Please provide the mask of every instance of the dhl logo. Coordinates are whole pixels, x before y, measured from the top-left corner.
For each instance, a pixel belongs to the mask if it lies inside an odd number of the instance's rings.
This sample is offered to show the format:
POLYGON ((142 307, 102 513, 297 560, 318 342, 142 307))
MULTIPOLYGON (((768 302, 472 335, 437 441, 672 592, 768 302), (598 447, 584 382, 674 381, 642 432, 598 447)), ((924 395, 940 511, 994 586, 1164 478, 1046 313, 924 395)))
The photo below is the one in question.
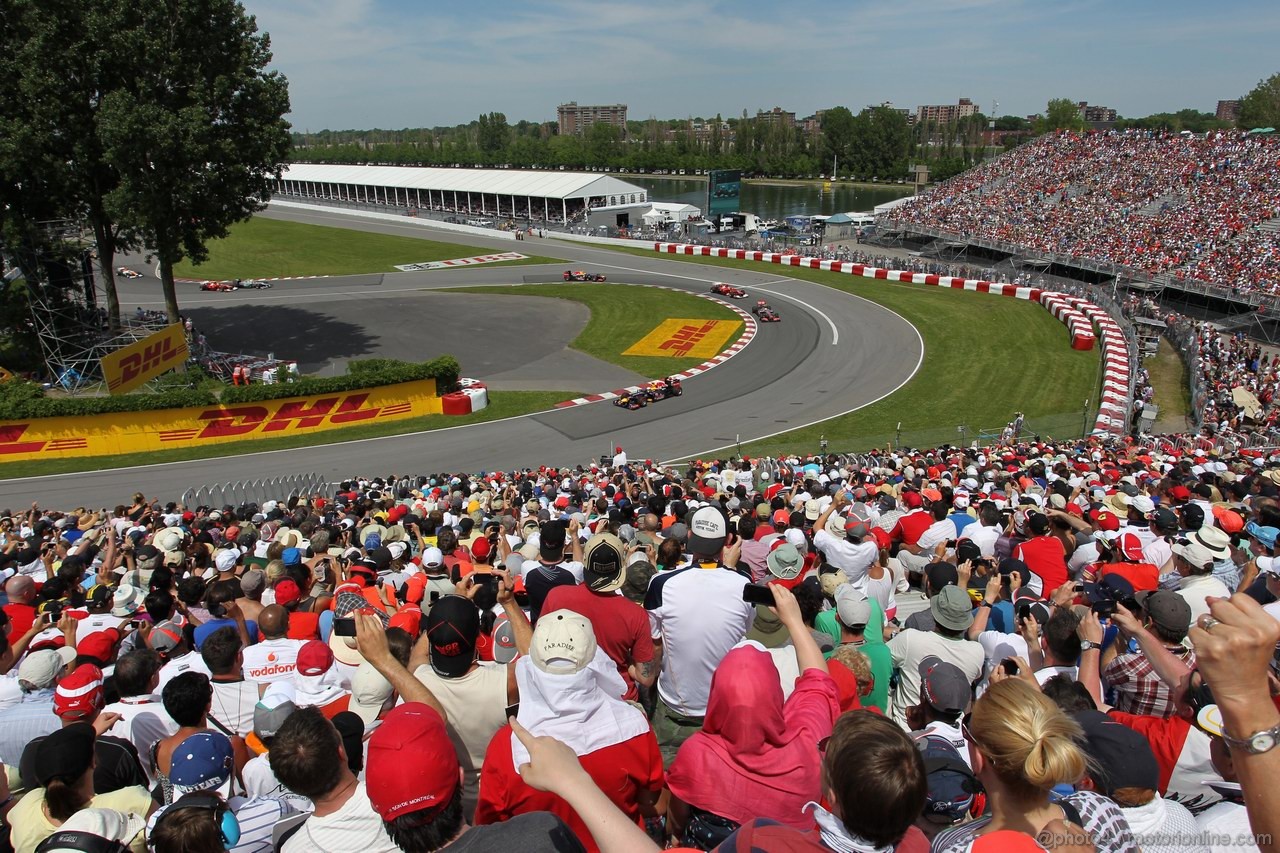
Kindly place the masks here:
POLYGON ((742 325, 737 321, 688 319, 668 319, 659 324, 655 329, 623 353, 625 355, 710 358, 718 353, 725 342, 742 325))
POLYGON ((161 340, 148 344, 143 351, 125 356, 120 362, 118 375, 110 378, 109 389, 124 383, 129 383, 143 375, 156 375, 173 362, 186 359, 187 349, 176 346, 172 338, 167 337, 161 340))
POLYGON ((327 397, 310 400, 285 402, 273 411, 268 405, 244 406, 203 410, 196 418, 205 425, 198 429, 165 431, 160 433, 160 439, 167 442, 244 436, 256 433, 269 433, 312 429, 324 426, 342 426, 407 413, 411 407, 409 403, 400 403, 386 406, 363 407, 370 396, 367 392, 342 397, 327 397))
POLYGON ((31 424, 29 423, 14 424, 0 425, 0 455, 9 455, 29 453, 38 453, 44 451, 73 450, 81 449, 87 446, 87 439, 82 437, 73 437, 48 440, 37 440, 21 441, 31 424))

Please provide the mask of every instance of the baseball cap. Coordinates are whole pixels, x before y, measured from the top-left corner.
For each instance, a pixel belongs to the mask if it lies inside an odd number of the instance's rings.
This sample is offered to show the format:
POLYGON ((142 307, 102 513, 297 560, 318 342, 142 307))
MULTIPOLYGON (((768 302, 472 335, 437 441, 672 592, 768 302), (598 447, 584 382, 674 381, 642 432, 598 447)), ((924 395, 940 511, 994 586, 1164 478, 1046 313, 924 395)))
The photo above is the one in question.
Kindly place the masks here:
POLYGON ((256 592, 265 586, 265 575, 263 571, 259 569, 252 569, 245 572, 240 579, 241 591, 247 595, 256 592))
MULTIPOLYGON (((835 589, 835 598, 838 621, 846 627, 865 626, 869 623, 871 615, 870 603, 865 594, 847 583, 843 583, 835 589)), ((835 574, 843 580, 843 572, 835 574)))
POLYGON ((196 792, 215 790, 229 783, 234 769, 234 754, 229 738, 219 732, 201 732, 185 738, 174 750, 168 775, 177 797, 196 792))
POLYGON ((518 656, 518 650, 516 646, 514 626, 504 614, 498 617, 495 622, 492 634, 492 651, 494 663, 505 664, 509 663, 518 656))
POLYGON ((359 664, 351 681, 351 697, 348 710, 358 715, 367 727, 377 719, 387 700, 392 696, 393 688, 389 681, 368 662, 365 661, 359 664))
POLYGON ((851 539, 860 540, 866 537, 869 532, 867 525, 862 521, 856 518, 851 517, 845 521, 844 528, 846 538, 851 539))
POLYGON ((78 642, 76 650, 79 656, 91 658, 106 663, 110 661, 121 638, 120 630, 113 628, 109 628, 86 635, 78 642))
POLYGON ((689 535, 687 549, 691 554, 704 556, 709 555, 718 555, 725 543, 728 533, 728 522, 724 511, 718 506, 710 505, 698 508, 688 518, 689 535))
POLYGON ((37 849, 44 853, 80 853, 84 848, 83 835, 88 835, 126 845, 145 830, 146 822, 140 815, 103 808, 85 808, 76 812, 63 822, 56 832, 43 842, 37 849))
POLYGON ((1176 514, 1172 510, 1165 507, 1160 507, 1151 515, 1151 520, 1154 525, 1161 530, 1172 531, 1178 528, 1179 522, 1176 514))
POLYGON ((275 602, 282 606, 287 606, 297 601, 301 598, 301 592, 296 582, 290 578, 285 578, 276 583, 274 588, 275 598, 275 602))
POLYGON ((790 518, 790 512, 786 509, 778 509, 772 513, 771 519, 774 524, 781 524, 785 525, 789 524, 790 518))
POLYGON ((181 625, 171 620, 167 620, 157 625, 152 629, 148 641, 151 649, 159 653, 165 653, 171 651, 184 641, 181 625))
POLYGON ((902 504, 909 509, 913 509, 920 508, 923 504, 922 496, 918 493, 913 491, 907 491, 902 494, 902 504))
POLYGON ((53 704, 54 714, 65 721, 89 717, 101 710, 105 703, 102 671, 96 666, 89 664, 81 664, 73 672, 62 679, 55 688, 53 704))
POLYGON ((1120 601, 1134 597, 1134 587, 1128 579, 1118 574, 1107 574, 1094 583, 1087 583, 1083 585, 1083 592, 1091 604, 1103 601, 1120 601))
POLYGON ((329 670, 334 665, 334 656, 331 649, 324 643, 319 640, 309 640, 299 648, 295 667, 297 672, 304 676, 318 676, 329 670))
POLYGON ((559 610, 541 615, 534 629, 530 647, 530 657, 535 667, 547 673, 567 675, 579 672, 589 664, 595 656, 597 645, 592 624, 586 617, 569 610, 559 610))
POLYGON ((284 723, 293 712, 297 710, 295 702, 281 693, 274 692, 270 688, 255 705, 253 723, 253 732, 261 739, 274 737, 284 723))
POLYGON ((1203 509, 1199 504, 1190 503, 1179 507, 1183 528, 1189 530, 1196 530, 1203 526, 1205 519, 1205 514, 1203 509))
POLYGON ((219 551, 215 557, 215 565, 218 571, 223 573, 233 571, 236 565, 240 562, 241 556, 238 548, 230 548, 219 551))
POLYGON ((1189 630, 1192 619, 1192 611, 1186 599, 1172 590, 1141 591, 1134 595, 1136 602, 1144 609, 1151 620, 1167 631, 1184 634, 1189 630))
POLYGON ((1140 562, 1143 558, 1143 543, 1136 533, 1130 532, 1125 532, 1116 537, 1116 544, 1117 552, 1125 559, 1131 562, 1140 562))
POLYGON ((924 572, 932 590, 936 592, 948 585, 956 585, 958 581, 958 570, 954 564, 943 562, 934 562, 925 566, 924 572))
POLYGON ((815 499, 806 500, 804 511, 806 520, 811 521, 817 520, 821 514, 821 504, 819 500, 815 499))
POLYGON ((1280 529, 1274 527, 1258 525, 1256 522, 1250 522, 1244 526, 1245 533, 1252 538, 1260 542, 1269 549, 1274 548, 1276 543, 1277 537, 1280 537, 1280 529))
POLYGON ((47 787, 52 779, 61 779, 69 782, 81 778, 92 766, 95 750, 96 735, 92 725, 87 722, 77 722, 56 730, 37 743, 35 750, 35 778, 40 787, 47 787))
POLYGON ((539 534, 539 552, 542 559, 547 560, 561 560, 564 555, 564 549, 567 537, 567 525, 562 521, 554 519, 542 525, 539 534))
POLYGON ((593 591, 603 593, 614 592, 622 586, 626 578, 626 568, 624 564, 625 547, 618 537, 609 533, 597 533, 588 541, 583 551, 583 573, 585 585, 593 591))
POLYGON ((34 652, 29 652, 20 665, 18 671, 18 679, 29 684, 36 690, 46 689, 54 685, 65 666, 76 658, 75 648, 65 646, 54 649, 44 649, 34 652))
POLYGON ((933 654, 923 658, 917 667, 921 678, 920 697, 934 709, 947 714, 958 714, 964 711, 972 698, 969 683, 963 672, 956 665, 943 661, 933 654))
POLYGON ((442 595, 431 608, 426 618, 425 631, 430 641, 430 663, 433 671, 444 678, 458 678, 467 673, 475 659, 475 650, 480 628, 479 611, 471 601, 459 594, 442 595))
MULTIPOLYGON (((432 546, 423 550, 420 560, 423 569, 439 567, 443 565, 443 554, 440 548, 432 546)), ((488 544, 487 540, 483 540, 488 544)))
POLYGON ((938 734, 925 734, 915 740, 916 748, 920 751, 926 771, 928 788, 923 816, 930 822, 936 824, 952 824, 963 819, 973 805, 974 796, 978 789, 974 774, 951 742, 938 734))
POLYGON ((626 580, 621 588, 623 596, 636 603, 643 603, 649 583, 656 572, 654 565, 645 558, 643 554, 633 555, 626 568, 626 580), (634 559, 637 555, 640 559, 634 559))
POLYGON ((1145 736, 1099 711, 1087 710, 1074 714, 1084 733, 1083 748, 1090 759, 1091 775, 1099 793, 1109 796, 1118 789, 1127 788, 1158 789, 1160 769, 1150 744, 1145 736))
POLYGON ((1155 511, 1155 506, 1154 502, 1148 495, 1139 495, 1132 498, 1131 504, 1131 508, 1141 514, 1145 515, 1155 511))
POLYGON ((784 542, 769 552, 766 558, 766 562, 769 573, 778 579, 788 581, 793 580, 800 575, 804 567, 804 560, 797 547, 789 542, 784 542))
POLYGON ((973 622, 970 596, 954 584, 943 587, 930 601, 930 609, 937 624, 952 630, 966 630, 973 622))
POLYGON ((386 822, 412 812, 437 809, 451 801, 460 782, 458 760, 444 721, 434 709, 422 703, 406 703, 389 711, 367 745, 366 791, 373 809, 386 822))

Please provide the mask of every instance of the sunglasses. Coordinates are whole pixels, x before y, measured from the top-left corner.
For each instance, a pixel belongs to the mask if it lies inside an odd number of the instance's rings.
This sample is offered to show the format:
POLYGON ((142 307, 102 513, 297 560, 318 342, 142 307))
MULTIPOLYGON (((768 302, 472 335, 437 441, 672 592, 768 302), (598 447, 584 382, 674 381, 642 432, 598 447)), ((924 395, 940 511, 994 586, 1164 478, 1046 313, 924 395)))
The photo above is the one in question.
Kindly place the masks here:
POLYGON ((970 725, 972 718, 972 712, 967 712, 962 717, 960 723, 960 730, 965 740, 977 747, 981 746, 970 730, 970 725))

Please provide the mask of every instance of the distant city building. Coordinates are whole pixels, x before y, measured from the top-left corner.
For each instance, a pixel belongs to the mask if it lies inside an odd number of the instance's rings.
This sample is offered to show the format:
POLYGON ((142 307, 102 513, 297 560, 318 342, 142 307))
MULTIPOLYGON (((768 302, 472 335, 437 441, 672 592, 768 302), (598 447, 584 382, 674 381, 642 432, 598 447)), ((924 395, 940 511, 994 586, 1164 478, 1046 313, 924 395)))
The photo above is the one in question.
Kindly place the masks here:
POLYGON ((593 124, 600 123, 609 124, 618 127, 621 135, 626 136, 627 104, 599 105, 579 105, 572 101, 557 107, 559 134, 563 136, 580 135, 593 124))
POLYGON ((1085 100, 1077 103, 1081 119, 1087 123, 1111 123, 1116 121, 1118 116, 1116 110, 1111 108, 1094 105, 1089 105, 1085 100))
POLYGON ((907 118, 909 124, 915 122, 916 118, 912 111, 906 108, 898 108, 890 101, 885 101, 877 105, 868 105, 867 109, 872 109, 883 108, 888 109, 907 118))
POLYGON ((936 124, 950 124, 978 113, 978 106, 967 98, 960 98, 956 105, 923 105, 916 108, 916 122, 928 122, 936 124))
POLYGON ((1225 122, 1234 123, 1238 121, 1239 117, 1241 104, 1240 100, 1218 100, 1215 115, 1217 120, 1225 122))
POLYGON ((795 112, 786 111, 779 107, 775 106, 771 111, 757 111, 756 117, 757 123, 770 124, 779 124, 790 129, 796 125, 796 116, 795 112))

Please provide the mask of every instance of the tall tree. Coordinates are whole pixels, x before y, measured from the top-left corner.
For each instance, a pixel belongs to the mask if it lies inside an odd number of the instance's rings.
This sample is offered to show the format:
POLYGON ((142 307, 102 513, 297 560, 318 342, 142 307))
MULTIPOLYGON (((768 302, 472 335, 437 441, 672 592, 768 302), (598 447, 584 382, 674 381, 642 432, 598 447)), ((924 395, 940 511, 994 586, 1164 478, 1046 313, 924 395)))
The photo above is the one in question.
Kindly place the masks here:
POLYGON ((1041 133, 1058 130, 1083 130, 1085 126, 1079 107, 1076 103, 1067 98, 1049 99, 1046 109, 1046 113, 1036 122, 1036 130, 1041 133))
POLYGON ((207 241, 226 236, 230 224, 247 219, 264 205, 289 151, 287 80, 277 72, 266 70, 271 58, 268 36, 258 33, 256 22, 237 0, 156 0, 132 5, 133 22, 121 35, 117 48, 132 51, 136 74, 128 85, 105 94, 100 111, 100 130, 106 158, 119 174, 119 185, 107 196, 107 210, 123 227, 134 230, 154 252, 159 264, 169 320, 180 318, 172 268, 183 257, 199 262, 207 257, 207 241))
POLYGON ((504 150, 510 142, 511 132, 505 114, 498 112, 490 112, 479 117, 478 124, 478 137, 477 142, 481 151, 488 155, 494 155, 504 150))
POLYGON ((1280 72, 1262 81, 1242 99, 1238 123, 1239 127, 1246 129, 1265 127, 1280 127, 1280 72))
POLYGON ((844 163, 846 168, 853 167, 852 152, 855 132, 854 128, 855 122, 852 112, 845 106, 835 106, 824 111, 820 122, 821 132, 821 156, 825 164, 837 161, 844 163))

